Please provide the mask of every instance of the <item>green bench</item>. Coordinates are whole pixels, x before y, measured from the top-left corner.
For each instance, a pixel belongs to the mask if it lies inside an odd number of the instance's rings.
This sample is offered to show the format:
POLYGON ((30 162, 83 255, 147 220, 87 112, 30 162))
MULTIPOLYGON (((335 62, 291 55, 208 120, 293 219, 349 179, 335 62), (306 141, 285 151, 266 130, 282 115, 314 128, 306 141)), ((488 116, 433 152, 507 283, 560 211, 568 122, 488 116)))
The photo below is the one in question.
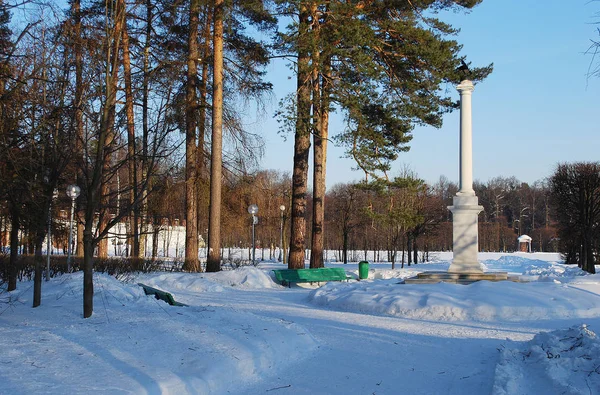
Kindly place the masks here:
POLYGON ((288 285, 291 287, 291 283, 296 283, 336 281, 346 281, 354 278, 347 275, 343 268, 316 268, 314 269, 289 269, 273 270, 276 278, 282 285, 288 285))
POLYGON ((142 287, 146 295, 154 295, 157 300, 162 300, 173 306, 188 306, 184 304, 176 301, 175 301, 174 297, 169 293, 149 286, 141 283, 137 284, 142 287))

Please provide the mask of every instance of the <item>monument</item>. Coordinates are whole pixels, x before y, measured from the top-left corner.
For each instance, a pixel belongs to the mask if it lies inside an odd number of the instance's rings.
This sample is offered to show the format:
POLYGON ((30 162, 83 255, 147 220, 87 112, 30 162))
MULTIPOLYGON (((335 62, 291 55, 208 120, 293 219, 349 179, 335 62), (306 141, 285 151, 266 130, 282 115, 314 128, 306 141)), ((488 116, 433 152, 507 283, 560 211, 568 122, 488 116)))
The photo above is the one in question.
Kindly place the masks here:
POLYGON ((471 99, 474 86, 470 80, 464 80, 456 87, 460 94, 460 149, 459 190, 453 198, 453 206, 448 207, 453 215, 453 260, 448 272, 453 273, 484 273, 477 260, 478 248, 478 215, 484 208, 478 204, 478 199, 473 189, 472 152, 472 114, 471 99))
POLYGON ((484 273, 478 261, 478 215, 484 208, 478 204, 478 199, 473 188, 472 137, 472 114, 471 99, 474 88, 472 81, 465 79, 456 87, 460 94, 460 148, 459 171, 459 190, 453 198, 453 205, 447 208, 453 213, 453 260, 447 272, 431 272, 419 273, 416 278, 406 279, 404 283, 434 283, 439 281, 467 284, 481 280, 500 281, 509 279, 506 272, 484 273))

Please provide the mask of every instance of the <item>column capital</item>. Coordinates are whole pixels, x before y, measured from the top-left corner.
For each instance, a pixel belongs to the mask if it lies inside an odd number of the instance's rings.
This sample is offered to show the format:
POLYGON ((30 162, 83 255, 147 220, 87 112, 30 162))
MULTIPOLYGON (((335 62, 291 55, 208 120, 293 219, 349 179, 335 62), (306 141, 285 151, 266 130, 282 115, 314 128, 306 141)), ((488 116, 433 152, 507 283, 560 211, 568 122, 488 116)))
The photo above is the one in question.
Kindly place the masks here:
POLYGON ((474 91, 474 84, 469 80, 463 80, 456 88, 461 94, 474 91))

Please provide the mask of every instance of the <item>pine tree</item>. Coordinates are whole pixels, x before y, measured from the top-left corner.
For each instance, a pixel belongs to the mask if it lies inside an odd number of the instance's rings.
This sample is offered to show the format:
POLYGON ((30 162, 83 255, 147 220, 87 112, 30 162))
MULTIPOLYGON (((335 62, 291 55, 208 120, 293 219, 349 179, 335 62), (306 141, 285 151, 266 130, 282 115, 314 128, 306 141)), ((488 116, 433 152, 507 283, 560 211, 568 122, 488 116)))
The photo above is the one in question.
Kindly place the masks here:
POLYGON ((208 256, 206 270, 210 272, 219 271, 221 266, 221 224, 223 148, 223 138, 226 125, 234 126, 231 130, 244 143, 247 138, 236 118, 240 115, 227 109, 225 102, 229 99, 232 103, 240 99, 253 99, 259 102, 263 94, 271 89, 271 84, 263 81, 265 74, 264 68, 269 60, 269 53, 264 43, 256 40, 245 32, 248 24, 260 31, 271 31, 275 25, 275 20, 265 7, 263 1, 253 0, 238 2, 228 2, 217 0, 214 4, 213 63, 212 118, 210 194, 208 256), (225 62, 229 55, 235 61, 225 62))
MULTIPOLYGON (((456 103, 442 93, 441 84, 458 82, 462 77, 457 70, 464 58, 459 55, 460 45, 447 37, 457 33, 452 27, 428 15, 428 11, 449 8, 471 8, 482 0, 461 0, 451 1, 429 0, 407 2, 399 0, 360 2, 333 1, 325 2, 304 0, 282 1, 278 2, 281 13, 299 16, 282 37, 282 51, 288 55, 293 51, 297 56, 297 80, 296 115, 292 118, 296 125, 296 144, 308 134, 313 134, 315 143, 314 196, 315 206, 313 217, 311 267, 322 266, 322 217, 320 213, 324 195, 326 152, 324 143, 328 135, 327 117, 331 106, 337 106, 344 111, 348 128, 336 138, 348 148, 348 156, 354 158, 366 177, 386 178, 392 162, 402 152, 408 150, 414 125, 441 126, 442 115, 456 108, 456 103)), ((290 259, 289 268, 303 268, 303 260, 299 252, 304 250, 305 236, 304 213, 306 186, 306 161, 309 145, 305 143, 295 147, 294 162, 294 183, 292 219, 292 234, 294 259, 290 259)), ((491 65, 483 68, 474 68, 469 77, 476 82, 491 72, 491 65)))
POLYGON ((222 154, 223 104, 223 34, 224 4, 223 0, 216 0, 214 6, 213 60, 213 95, 212 118, 211 159, 209 224, 207 269, 210 273, 220 271, 221 225, 222 154))
POLYGON ((199 0, 190 0, 189 5, 188 48, 187 64, 186 97, 185 101, 186 111, 185 115, 186 131, 186 226, 185 261, 184 267, 188 270, 196 272, 200 270, 198 259, 197 198, 196 194, 197 172, 197 120, 196 114, 197 108, 197 74, 198 44, 198 35, 200 4, 199 0))

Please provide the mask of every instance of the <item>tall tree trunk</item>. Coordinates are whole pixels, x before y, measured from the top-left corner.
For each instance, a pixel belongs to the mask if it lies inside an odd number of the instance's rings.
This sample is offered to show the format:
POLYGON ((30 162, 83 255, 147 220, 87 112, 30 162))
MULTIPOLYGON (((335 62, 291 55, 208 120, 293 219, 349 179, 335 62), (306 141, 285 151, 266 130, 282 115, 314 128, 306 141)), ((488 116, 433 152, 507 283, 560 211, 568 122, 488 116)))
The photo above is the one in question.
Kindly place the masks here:
POLYGON ((582 264, 582 269, 587 272, 591 274, 596 274, 595 267, 595 260, 593 252, 592 231, 590 228, 584 235, 583 240, 582 253, 583 251, 582 264))
POLYGON ((321 114, 322 110, 321 103, 321 93, 320 73, 321 71, 319 41, 320 28, 319 15, 317 4, 313 2, 311 5, 311 12, 313 44, 311 51, 312 83, 312 98, 313 150, 313 196, 312 219, 310 268, 315 268, 324 267, 323 258, 323 240, 325 184, 323 140, 323 131, 321 114))
MULTIPOLYGON (((84 230, 84 238, 83 279, 83 314, 84 318, 89 318, 93 313, 93 260, 94 248, 95 248, 92 230, 91 222, 86 221, 86 224, 84 230)), ((86 209, 86 217, 88 211, 86 209)))
POLYGON ((152 28, 152 20, 153 16, 152 11, 152 0, 146 0, 146 25, 144 49, 143 64, 142 93, 142 148, 141 171, 141 180, 143 181, 140 186, 138 193, 142 194, 141 205, 136 207, 134 213, 137 213, 140 232, 136 248, 137 250, 135 256, 140 257, 145 257, 146 240, 148 231, 147 227, 148 197, 146 192, 151 186, 148 177, 148 168, 149 164, 148 156, 149 134, 149 110, 150 56, 152 28))
POLYGON ((161 228, 159 221, 160 221, 159 218, 155 217, 153 223, 153 234, 152 243, 153 241, 152 248, 152 252, 151 257, 153 261, 157 258, 158 254, 159 236, 161 228))
MULTIPOLYGON (((77 185, 81 186, 84 182, 81 169, 84 162, 83 151, 84 132, 83 111, 83 91, 84 87, 83 78, 83 49, 81 27, 81 0, 73 0, 72 5, 72 12, 74 20, 74 41, 75 63, 75 88, 74 107, 75 111, 74 115, 75 127, 75 149, 76 161, 80 163, 77 172, 77 185)), ((83 220, 85 216, 84 210, 78 210, 76 217, 76 249, 75 254, 79 257, 83 257, 84 253, 83 242, 83 220)))
MULTIPOLYGON (((319 79, 318 69, 315 76, 313 74, 313 108, 318 109, 312 113, 316 121, 316 126, 313 138, 314 142, 313 191, 313 220, 311 254, 310 268, 315 268, 324 267, 323 257, 324 245, 325 209, 326 181, 326 169, 330 98, 331 86, 330 82, 331 64, 331 59, 327 57, 323 60, 322 75, 319 79), (315 97, 320 98, 315 102, 315 97)), ((319 60, 318 57, 312 61, 318 64, 319 60)))
POLYGON ((287 256, 288 240, 286 223, 287 225, 287 215, 283 214, 283 227, 282 248, 282 262, 284 265, 287 264, 288 257, 287 256))
POLYGON ((122 40, 123 64, 123 68, 125 87, 125 105, 127 125, 128 166, 129 181, 130 185, 129 201, 130 205, 133 209, 133 215, 129 215, 130 221, 130 228, 131 234, 127 241, 133 246, 133 257, 139 257, 139 236, 138 227, 139 209, 134 204, 138 192, 137 171, 137 160, 135 140, 134 100, 131 72, 131 64, 129 48, 129 38, 126 24, 123 29, 122 40))
POLYGON ((206 173, 205 148, 206 122, 206 114, 208 107, 208 89, 209 67, 208 60, 211 54, 211 35, 212 13, 208 11, 209 6, 207 6, 205 22, 203 33, 203 53, 201 57, 201 63, 202 71, 199 86, 200 103, 198 115, 197 162, 197 228, 200 232, 208 227, 205 216, 201 215, 203 209, 208 211, 208 203, 205 192, 208 186, 208 177, 206 173))
POLYGON ((197 167, 197 157, 196 134, 197 124, 196 115, 197 107, 196 88, 198 48, 199 0, 190 0, 189 13, 188 55, 187 64, 186 99, 186 211, 186 239, 184 268, 190 271, 197 272, 201 269, 198 260, 197 197, 196 191, 197 167))
MULTIPOLYGON (((114 15, 112 28, 107 27, 106 31, 107 35, 106 40, 107 51, 106 64, 106 99, 103 107, 98 134, 95 159, 91 179, 86 191, 87 203, 85 214, 84 243, 84 269, 83 294, 84 318, 89 318, 93 312, 93 254, 96 241, 93 236, 92 231, 96 211, 101 208, 100 204, 103 198, 105 172, 110 159, 110 148, 113 138, 113 131, 116 113, 116 92, 118 73, 118 52, 122 35, 122 28, 125 21, 125 0, 117 0, 116 10, 107 10, 109 14, 114 15)), ((105 228, 100 227, 100 233, 105 228)))
POLYGON ((304 252, 306 237, 306 202, 308 167, 308 161, 310 146, 310 113, 311 105, 310 101, 311 81, 311 76, 309 68, 309 60, 308 47, 309 13, 305 5, 301 5, 299 17, 298 58, 297 85, 297 113, 294 152, 294 161, 292 183, 291 228, 290 253, 288 264, 288 269, 297 269, 304 268, 304 252))
MULTIPOLYGON (((114 14, 114 23, 112 33, 112 37, 108 37, 107 47, 109 51, 108 58, 108 64, 109 70, 106 77, 106 101, 105 105, 106 113, 105 123, 101 127, 101 133, 105 133, 105 137, 103 149, 104 158, 102 162, 103 167, 100 178, 101 189, 100 200, 100 217, 98 227, 98 234, 102 233, 106 230, 110 217, 110 213, 107 208, 110 189, 105 176, 110 171, 112 158, 111 151, 114 140, 114 131, 116 116, 116 110, 118 83, 119 57, 125 21, 125 0, 117 0, 116 7, 114 14)), ((103 258, 108 258, 108 236, 106 235, 99 240, 98 245, 98 257, 103 258)))
POLYGON ((348 232, 344 229, 342 233, 342 260, 344 264, 347 264, 348 260, 348 232))
POLYGON ((402 248, 402 257, 401 268, 404 268, 405 256, 405 251, 404 244, 405 246, 406 237, 404 233, 402 236, 402 244, 401 242, 402 248))
POLYGON ((417 264, 418 262, 418 253, 417 238, 415 237, 413 237, 413 258, 414 264, 417 264))
POLYGON ((82 210, 78 210, 74 218, 76 231, 75 251, 75 255, 80 258, 84 256, 84 250, 83 235, 85 216, 85 212, 82 210))
POLYGON ((43 229, 37 229, 35 232, 34 261, 34 278, 33 303, 32 307, 37 307, 41 305, 42 272, 44 260, 42 252, 43 241, 45 237, 45 233, 43 230, 44 226, 36 225, 36 227, 40 227, 43 229))
POLYGON ((410 234, 407 234, 407 265, 410 266, 411 266, 412 260, 412 238, 410 234))
POLYGON ((211 158, 210 201, 209 226, 209 244, 207 264, 206 268, 208 272, 216 272, 220 270, 220 258, 221 239, 220 235, 221 209, 222 147, 223 90, 223 0, 216 0, 214 7, 213 67, 213 100, 212 123, 211 158))
POLYGON ((7 291, 12 291, 16 289, 18 272, 19 272, 19 256, 18 258, 19 243, 20 213, 11 202, 11 208, 10 212, 11 220, 10 247, 9 274, 8 272, 8 284, 7 291))
MULTIPOLYGON (((102 176, 109 173, 111 166, 112 155, 109 153, 112 149, 114 138, 114 129, 116 114, 116 102, 117 97, 116 93, 118 89, 118 69, 117 62, 115 59, 114 67, 112 74, 107 80, 107 84, 111 85, 107 92, 111 92, 110 97, 107 93, 107 105, 109 109, 106 127, 106 136, 104 152, 106 157, 103 163, 102 176)), ((108 225, 111 213, 108 209, 109 203, 109 199, 110 187, 104 176, 101 177, 100 216, 98 226, 98 234, 104 232, 108 225)), ((108 234, 99 240, 98 245, 98 258, 108 258, 108 234)), ((118 59, 119 43, 121 38, 114 38, 113 56, 118 59)), ((116 25, 122 25, 119 20, 116 25)))

